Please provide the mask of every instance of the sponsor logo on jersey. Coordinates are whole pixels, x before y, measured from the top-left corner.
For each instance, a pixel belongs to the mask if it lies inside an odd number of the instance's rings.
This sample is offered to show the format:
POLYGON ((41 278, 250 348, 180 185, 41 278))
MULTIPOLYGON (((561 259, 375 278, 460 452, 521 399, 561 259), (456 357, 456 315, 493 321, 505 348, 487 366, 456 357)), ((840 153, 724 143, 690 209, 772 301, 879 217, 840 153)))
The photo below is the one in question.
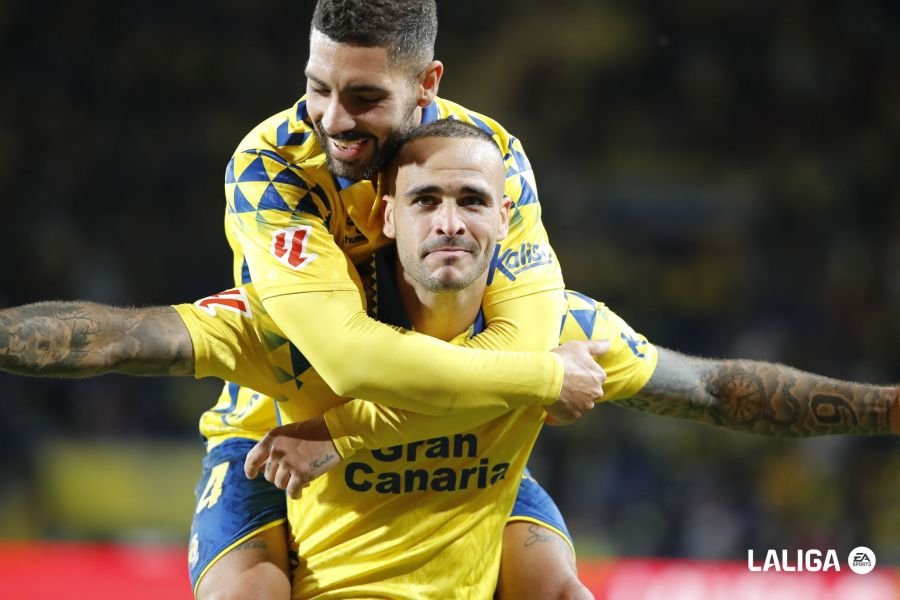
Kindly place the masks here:
POLYGON ((359 231, 352 219, 348 216, 346 220, 345 233, 343 239, 343 246, 349 246, 367 242, 368 238, 359 231))
POLYGON ((271 252, 279 261, 296 270, 300 269, 316 258, 317 254, 311 254, 307 252, 308 241, 312 234, 312 228, 308 226, 298 226, 279 230, 273 233, 272 239, 271 252))
POLYGON ((350 490, 365 493, 393 494, 423 492, 452 492, 475 488, 484 489, 504 479, 511 464, 505 462, 493 463, 490 458, 478 455, 478 437, 473 434, 457 434, 451 437, 443 437, 394 446, 373 451, 371 456, 379 463, 385 463, 384 467, 366 462, 352 462, 346 465, 344 475, 345 483, 350 490), (462 459, 464 465, 455 468, 446 466, 449 458, 462 459), (433 468, 428 463, 431 459, 444 466, 433 468))
POLYGON ((620 337, 625 341, 629 348, 636 357, 642 359, 646 359, 646 354, 640 350, 642 347, 648 344, 648 340, 639 339, 636 333, 631 331, 629 332, 621 332, 620 337))
POLYGON ((553 254, 548 243, 537 243, 523 242, 520 246, 503 250, 500 244, 496 245, 490 266, 487 284, 490 285, 492 282, 497 271, 511 281, 515 281, 520 274, 528 270, 553 263, 553 254))
POLYGON ((244 288, 235 288, 198 300, 194 304, 198 307, 204 310, 212 316, 216 316, 216 309, 219 308, 230 311, 239 313, 248 318, 252 318, 250 307, 244 288))

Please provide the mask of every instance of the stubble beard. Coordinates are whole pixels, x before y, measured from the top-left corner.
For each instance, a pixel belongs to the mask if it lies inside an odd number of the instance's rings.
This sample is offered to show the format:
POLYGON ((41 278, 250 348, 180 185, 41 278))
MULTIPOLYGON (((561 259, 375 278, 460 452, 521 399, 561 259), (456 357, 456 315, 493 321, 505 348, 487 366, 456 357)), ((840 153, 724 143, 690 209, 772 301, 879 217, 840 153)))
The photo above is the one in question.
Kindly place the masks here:
POLYGON ((375 136, 363 131, 355 131, 345 132, 335 136, 331 136, 324 132, 321 120, 314 125, 313 129, 320 146, 325 153, 327 166, 330 172, 335 176, 354 181, 369 179, 374 180, 392 158, 400 137, 416 125, 412 120, 417 104, 412 103, 400 127, 380 141, 375 136), (337 159, 332 155, 329 140, 342 141, 348 141, 368 138, 373 145, 374 149, 371 159, 365 164, 337 159))

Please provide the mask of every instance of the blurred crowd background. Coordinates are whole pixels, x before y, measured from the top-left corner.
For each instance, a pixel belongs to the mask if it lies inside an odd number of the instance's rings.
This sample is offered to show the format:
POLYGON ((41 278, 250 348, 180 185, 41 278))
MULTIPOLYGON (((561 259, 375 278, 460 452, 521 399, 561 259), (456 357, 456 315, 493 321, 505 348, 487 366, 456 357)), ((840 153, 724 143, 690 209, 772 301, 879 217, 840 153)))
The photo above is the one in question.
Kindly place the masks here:
MULTIPOLYGON (((900 10, 888 0, 712 0, 636 1, 442 0, 437 55, 447 65, 441 95, 496 118, 521 139, 535 169, 546 223, 569 286, 605 301, 639 331, 660 345, 699 355, 777 360, 838 378, 887 383, 900 381, 900 10)), ((0 177, 2 214, 0 307, 47 299, 86 299, 114 304, 145 305, 190 301, 230 286, 230 255, 222 232, 224 168, 236 143, 260 120, 292 104, 303 92, 311 1, 186 3, 32 2, 13 0, 0 5, 0 49, 5 57, 0 96, 0 177)), ((900 444, 889 438, 768 439, 602 406, 573 427, 545 430, 533 457, 533 469, 560 504, 582 555, 689 557, 746 560, 746 550, 872 547, 880 564, 900 564, 900 444)), ((202 447, 196 420, 218 395, 216 382, 108 377, 83 381, 46 381, 0 375, 0 538, 186 539, 202 447)))

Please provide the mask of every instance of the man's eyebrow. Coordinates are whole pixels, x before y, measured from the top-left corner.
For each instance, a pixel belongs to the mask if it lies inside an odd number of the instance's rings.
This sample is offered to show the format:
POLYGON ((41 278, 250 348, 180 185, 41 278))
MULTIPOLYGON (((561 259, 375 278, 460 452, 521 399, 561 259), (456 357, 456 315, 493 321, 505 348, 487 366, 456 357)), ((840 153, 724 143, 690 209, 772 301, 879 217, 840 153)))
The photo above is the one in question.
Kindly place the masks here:
MULTIPOLYGON (((389 90, 380 86, 372 84, 355 84, 347 87, 344 91, 354 93, 378 93, 387 94, 389 90)), ((329 88, 330 86, 307 71, 305 74, 306 78, 311 81, 317 86, 325 88, 329 88)))
MULTIPOLYGON (((413 197, 421 195, 434 194, 439 194, 444 191, 442 187, 432 184, 425 184, 408 189, 403 197, 413 197)), ((474 195, 488 199, 492 196, 488 188, 466 184, 460 187, 458 191, 462 194, 467 195, 474 195)))

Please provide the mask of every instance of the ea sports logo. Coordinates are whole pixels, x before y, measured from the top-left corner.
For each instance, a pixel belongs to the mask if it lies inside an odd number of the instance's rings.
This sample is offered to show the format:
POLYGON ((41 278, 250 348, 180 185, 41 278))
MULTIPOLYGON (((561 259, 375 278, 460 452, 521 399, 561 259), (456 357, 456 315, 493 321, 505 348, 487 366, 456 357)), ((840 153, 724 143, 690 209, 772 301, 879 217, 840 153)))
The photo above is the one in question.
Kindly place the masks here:
POLYGON ((855 548, 849 553, 848 560, 849 569, 858 574, 866 574, 870 572, 874 569, 876 562, 876 558, 874 552, 868 547, 861 546, 855 548))

